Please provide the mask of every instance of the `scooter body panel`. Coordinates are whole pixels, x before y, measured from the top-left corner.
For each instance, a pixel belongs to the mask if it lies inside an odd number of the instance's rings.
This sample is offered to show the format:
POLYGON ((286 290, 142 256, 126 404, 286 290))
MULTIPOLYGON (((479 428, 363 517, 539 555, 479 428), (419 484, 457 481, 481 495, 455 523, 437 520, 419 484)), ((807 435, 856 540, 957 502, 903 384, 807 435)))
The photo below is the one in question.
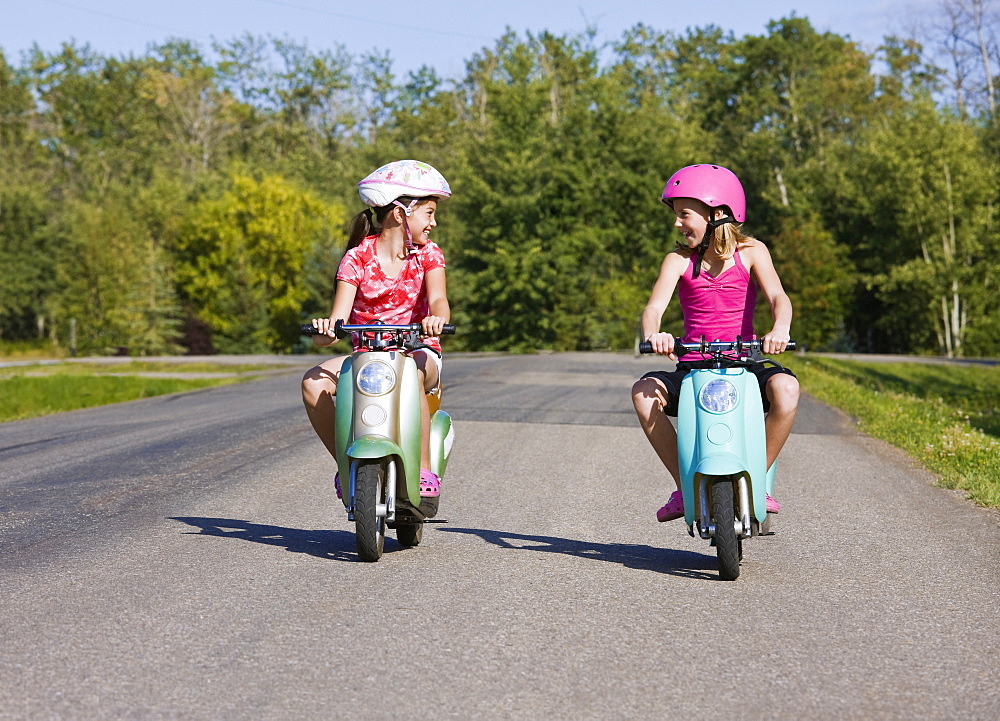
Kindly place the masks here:
POLYGON ((678 403, 678 421, 677 426, 679 461, 686 522, 689 526, 701 515, 701 493, 698 487, 704 478, 745 474, 748 479, 753 516, 759 522, 766 520, 766 502, 765 493, 768 489, 766 469, 766 448, 763 409, 756 377, 745 368, 694 369, 683 378, 678 403), (706 386, 716 380, 729 382, 736 399, 728 410, 709 410, 698 400, 706 386))
MULTIPOLYGON (((420 439, 420 395, 422 391, 415 362, 403 353, 396 351, 357 352, 346 361, 341 371, 336 408, 336 454, 339 469, 351 468, 352 459, 395 458, 402 477, 397 476, 399 484, 406 489, 406 496, 413 505, 419 505, 420 439), (394 380, 391 389, 381 394, 366 393, 359 388, 356 380, 366 367, 375 363, 385 364, 377 367, 379 374, 391 374, 394 380)), ((344 505, 350 507, 349 493, 344 493, 344 505)))

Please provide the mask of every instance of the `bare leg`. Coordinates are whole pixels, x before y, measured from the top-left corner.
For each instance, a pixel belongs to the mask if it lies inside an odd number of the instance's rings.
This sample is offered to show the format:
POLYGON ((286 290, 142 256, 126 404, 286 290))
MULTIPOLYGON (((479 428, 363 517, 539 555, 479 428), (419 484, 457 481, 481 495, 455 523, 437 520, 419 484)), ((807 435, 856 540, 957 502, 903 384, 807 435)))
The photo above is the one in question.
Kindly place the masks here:
POLYGON ((771 467, 778 456, 790 433, 796 413, 799 396, 799 384, 795 377, 785 374, 778 374, 770 377, 767 382, 766 392, 770 405, 765 422, 767 468, 771 467))
POLYGON ((335 399, 340 371, 347 356, 340 356, 321 363, 307 371, 302 380, 302 397, 308 417, 315 431, 331 455, 335 457, 335 399))
POLYGON ((632 400, 641 425, 650 443, 675 482, 678 491, 680 490, 677 436, 675 428, 663 411, 668 404, 669 394, 662 382, 653 378, 642 378, 634 384, 632 390, 632 400))
POLYGON ((418 353, 413 356, 417 366, 421 383, 425 392, 420 394, 421 422, 421 457, 420 464, 421 468, 430 470, 430 414, 426 391, 436 388, 439 382, 439 372, 437 364, 425 353, 418 353))

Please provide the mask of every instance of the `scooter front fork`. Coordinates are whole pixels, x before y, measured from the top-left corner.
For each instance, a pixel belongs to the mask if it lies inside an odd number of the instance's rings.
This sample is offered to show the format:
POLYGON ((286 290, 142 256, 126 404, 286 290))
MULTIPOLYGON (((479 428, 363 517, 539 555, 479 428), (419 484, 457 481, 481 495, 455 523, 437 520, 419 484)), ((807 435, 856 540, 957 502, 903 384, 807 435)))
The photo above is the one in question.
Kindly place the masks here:
MULTIPOLYGON (((385 518, 387 523, 395 521, 396 503, 396 477, 397 473, 396 462, 390 459, 386 463, 386 503, 376 505, 376 517, 385 518)), ((352 459, 350 466, 349 494, 347 508, 347 521, 354 521, 356 492, 357 461, 352 459)))
POLYGON ((713 538, 716 534, 716 520, 711 517, 711 488, 715 483, 730 482, 734 483, 734 496, 737 506, 735 510, 738 515, 733 517, 733 522, 737 537, 741 539, 750 538, 753 534, 753 528, 749 486, 745 475, 741 474, 735 478, 716 480, 713 484, 712 479, 703 478, 698 484, 699 504, 700 515, 688 529, 690 535, 694 537, 696 525, 700 538, 708 540, 713 538))

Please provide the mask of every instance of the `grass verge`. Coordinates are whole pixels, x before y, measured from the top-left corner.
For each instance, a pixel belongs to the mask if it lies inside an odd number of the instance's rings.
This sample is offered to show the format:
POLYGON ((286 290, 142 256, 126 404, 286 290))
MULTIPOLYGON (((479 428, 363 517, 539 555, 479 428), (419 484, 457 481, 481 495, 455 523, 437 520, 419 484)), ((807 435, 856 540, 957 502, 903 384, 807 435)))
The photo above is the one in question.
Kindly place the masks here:
POLYGON ((807 356, 781 357, 781 362, 797 374, 804 390, 824 402, 839 408, 856 419, 860 430, 904 450, 940 478, 940 486, 964 490, 975 503, 992 508, 1000 508, 1000 404, 1000 367, 909 363, 874 363, 807 356))
MULTIPOLYGON (((152 378, 130 375, 119 376, 94 373, 76 366, 69 372, 61 365, 55 368, 31 366, 0 378, 0 422, 25 419, 59 412, 103 405, 243 381, 253 376, 217 378, 152 378)), ((124 368, 114 368, 112 372, 121 373, 124 368)))

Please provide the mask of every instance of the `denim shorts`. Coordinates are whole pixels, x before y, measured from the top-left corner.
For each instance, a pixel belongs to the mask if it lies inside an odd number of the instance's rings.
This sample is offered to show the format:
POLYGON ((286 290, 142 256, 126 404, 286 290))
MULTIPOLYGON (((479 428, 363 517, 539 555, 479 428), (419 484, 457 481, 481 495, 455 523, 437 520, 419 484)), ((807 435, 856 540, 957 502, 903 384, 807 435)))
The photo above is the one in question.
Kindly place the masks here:
MULTIPOLYGON (((641 378, 653 378, 661 382, 666 388, 668 392, 668 403, 664 410, 665 415, 676 417, 678 412, 678 401, 682 380, 693 368, 706 367, 698 362, 690 363, 682 362, 677 363, 677 368, 673 371, 654 371, 644 374, 641 378)), ((748 368, 757 378, 765 413, 769 410, 770 404, 766 394, 766 386, 769 379, 777 374, 785 374, 796 377, 792 371, 771 360, 754 363, 748 368)))

